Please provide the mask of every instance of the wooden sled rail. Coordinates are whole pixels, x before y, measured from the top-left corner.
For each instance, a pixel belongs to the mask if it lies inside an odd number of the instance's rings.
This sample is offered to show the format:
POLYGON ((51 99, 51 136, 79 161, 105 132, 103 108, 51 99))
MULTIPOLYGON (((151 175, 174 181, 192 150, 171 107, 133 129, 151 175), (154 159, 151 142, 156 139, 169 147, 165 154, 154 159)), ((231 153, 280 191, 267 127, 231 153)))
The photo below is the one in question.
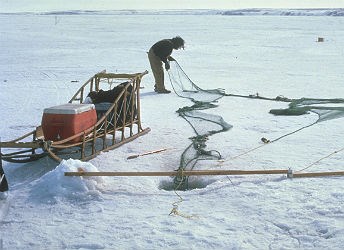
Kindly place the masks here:
POLYGON ((0 142, 1 147, 6 148, 27 148, 36 149, 41 148, 45 145, 44 144, 43 142, 39 142, 35 141, 36 142, 0 142))
POLYGON ((118 176, 116 177, 125 176, 127 177, 138 176, 192 176, 229 175, 262 175, 283 174, 287 174, 287 177, 290 178, 312 177, 335 176, 344 176, 344 171, 334 172, 327 172, 305 173, 293 173, 289 170, 195 170, 193 171, 159 171, 153 172, 155 171, 145 172, 87 172, 83 171, 75 172, 65 172, 65 176, 118 176))
POLYGON ((138 77, 141 78, 145 75, 149 73, 148 72, 147 70, 141 73, 131 74, 124 74, 108 73, 104 72, 104 71, 97 74, 96 73, 96 77, 105 78, 118 78, 127 79, 134 78, 138 77))

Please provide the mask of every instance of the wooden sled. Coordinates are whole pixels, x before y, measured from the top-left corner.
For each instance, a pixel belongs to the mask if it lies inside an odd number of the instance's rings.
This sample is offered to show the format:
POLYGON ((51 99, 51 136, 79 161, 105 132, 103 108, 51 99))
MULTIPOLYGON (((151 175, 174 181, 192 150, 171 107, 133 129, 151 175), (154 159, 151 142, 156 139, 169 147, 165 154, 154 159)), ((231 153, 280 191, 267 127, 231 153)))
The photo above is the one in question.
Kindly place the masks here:
POLYGON ((13 140, 5 142, 0 142, 0 148, 10 148, 14 150, 9 153, 1 153, 1 160, 12 162, 27 162, 36 160, 43 157, 48 156, 59 162, 64 158, 68 158, 79 159, 85 161, 95 157, 100 153, 106 151, 116 148, 139 137, 149 132, 150 128, 143 129, 141 125, 140 102, 139 94, 141 79, 148 71, 142 73, 130 74, 121 74, 107 73, 103 71, 94 75, 84 84, 81 87, 69 101, 70 104, 81 104, 89 92, 98 91, 105 87, 108 89, 119 83, 126 83, 114 100, 108 104, 107 108, 97 112, 97 116, 96 123, 92 126, 66 138, 59 140, 48 140, 45 138, 42 126, 38 126, 35 130, 13 140))

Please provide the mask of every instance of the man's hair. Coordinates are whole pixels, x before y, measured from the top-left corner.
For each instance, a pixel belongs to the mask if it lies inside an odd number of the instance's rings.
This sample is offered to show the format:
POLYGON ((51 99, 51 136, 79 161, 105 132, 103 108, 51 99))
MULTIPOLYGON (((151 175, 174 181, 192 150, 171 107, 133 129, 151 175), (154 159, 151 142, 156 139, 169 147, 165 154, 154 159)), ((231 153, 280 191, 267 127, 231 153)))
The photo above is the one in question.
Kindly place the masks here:
POLYGON ((185 43, 183 39, 179 36, 175 36, 177 37, 172 38, 172 42, 174 46, 174 48, 182 48, 180 47, 184 48, 184 43, 185 43))

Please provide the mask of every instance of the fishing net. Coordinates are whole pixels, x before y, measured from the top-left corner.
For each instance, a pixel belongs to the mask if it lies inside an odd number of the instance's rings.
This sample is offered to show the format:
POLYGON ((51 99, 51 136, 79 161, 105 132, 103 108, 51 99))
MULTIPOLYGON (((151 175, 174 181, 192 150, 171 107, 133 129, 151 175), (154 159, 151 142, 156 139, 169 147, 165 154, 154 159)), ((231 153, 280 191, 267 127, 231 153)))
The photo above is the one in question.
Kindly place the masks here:
POLYGON ((278 115, 297 116, 312 113, 318 114, 318 119, 312 123, 297 129, 272 140, 268 140, 262 137, 262 141, 270 143, 278 140, 312 126, 320 122, 328 120, 335 119, 342 117, 344 117, 344 99, 339 98, 329 99, 302 98, 298 99, 290 100, 289 107, 286 109, 274 109, 270 110, 270 114, 278 115))
MULTIPOLYGON (((194 105, 181 108, 176 112, 188 122, 195 132, 195 136, 190 138, 192 142, 184 151, 181 156, 180 163, 178 171, 189 170, 193 170, 199 160, 217 160, 221 159, 221 153, 216 150, 207 150, 206 142, 211 135, 229 130, 232 126, 224 121, 221 116, 212 114, 205 113, 204 110, 217 107, 216 102, 224 96, 242 97, 247 98, 266 100, 282 102, 288 102, 289 106, 285 109, 271 109, 270 113, 276 115, 303 115, 312 112, 318 114, 318 119, 310 124, 283 135, 271 141, 262 137, 262 141, 271 143, 297 132, 303 129, 314 125, 319 122, 344 117, 344 99, 341 98, 327 99, 303 98, 299 99, 290 99, 283 96, 278 96, 275 98, 262 97, 257 94, 246 96, 242 95, 226 94, 223 89, 215 89, 205 90, 196 85, 187 75, 180 66, 177 61, 170 61, 171 68, 168 72, 171 84, 175 92, 179 97, 186 98, 192 101, 194 105)), ((174 183, 175 189, 185 190, 189 188, 188 177, 181 175, 174 178, 174 183)))
MULTIPOLYGON (((206 149, 206 142, 211 135, 229 130, 232 126, 224 121, 222 117, 218 115, 205 113, 204 110, 205 110, 217 107, 215 103, 217 100, 224 96, 225 92, 221 89, 216 89, 206 90, 202 89, 192 82, 176 61, 170 61, 171 67, 168 72, 171 84, 175 92, 179 97, 186 98, 192 101, 194 105, 184 107, 177 110, 177 113, 188 122, 195 132, 195 136, 191 137, 191 143, 184 151, 181 156, 180 165, 177 171, 190 170, 194 169, 198 161, 203 160, 217 160, 221 159, 221 155, 219 151, 206 149)), ((175 189, 179 189, 183 190, 188 189, 188 177, 184 176, 177 176, 174 180, 175 189)))
POLYGON ((344 116, 344 99, 339 98, 335 99, 320 99, 302 98, 300 99, 292 100, 289 105, 288 109, 273 109, 269 112, 275 115, 301 115, 306 114, 312 112, 318 114, 318 119, 316 122, 326 121, 327 120, 339 118, 344 116))

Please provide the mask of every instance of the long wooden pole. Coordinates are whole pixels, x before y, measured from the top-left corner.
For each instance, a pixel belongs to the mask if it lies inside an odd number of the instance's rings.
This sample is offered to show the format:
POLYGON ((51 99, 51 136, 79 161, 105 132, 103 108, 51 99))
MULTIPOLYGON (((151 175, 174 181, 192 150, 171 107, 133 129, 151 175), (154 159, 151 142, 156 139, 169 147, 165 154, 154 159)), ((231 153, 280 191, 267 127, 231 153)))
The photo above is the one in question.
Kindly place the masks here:
POLYGON ((65 176, 181 176, 179 175, 186 176, 190 176, 213 175, 241 175, 264 174, 287 174, 289 170, 250 170, 246 171, 242 170, 195 170, 191 171, 167 171, 135 172, 87 172, 83 171, 77 172, 65 172, 65 176))
POLYGON ((293 173, 292 176, 294 178, 311 177, 316 177, 333 176, 344 176, 344 171, 337 171, 335 172, 317 172, 301 173, 293 173))
POLYGON ((334 176, 344 176, 344 171, 328 172, 321 172, 299 173, 293 173, 289 170, 195 170, 191 171, 166 171, 134 172, 87 172, 83 171, 77 172, 65 172, 65 176, 114 176, 121 177, 125 176, 129 177, 136 176, 198 176, 213 175, 211 176, 218 175, 264 175, 283 174, 287 174, 288 179, 289 178, 317 177, 334 176))

